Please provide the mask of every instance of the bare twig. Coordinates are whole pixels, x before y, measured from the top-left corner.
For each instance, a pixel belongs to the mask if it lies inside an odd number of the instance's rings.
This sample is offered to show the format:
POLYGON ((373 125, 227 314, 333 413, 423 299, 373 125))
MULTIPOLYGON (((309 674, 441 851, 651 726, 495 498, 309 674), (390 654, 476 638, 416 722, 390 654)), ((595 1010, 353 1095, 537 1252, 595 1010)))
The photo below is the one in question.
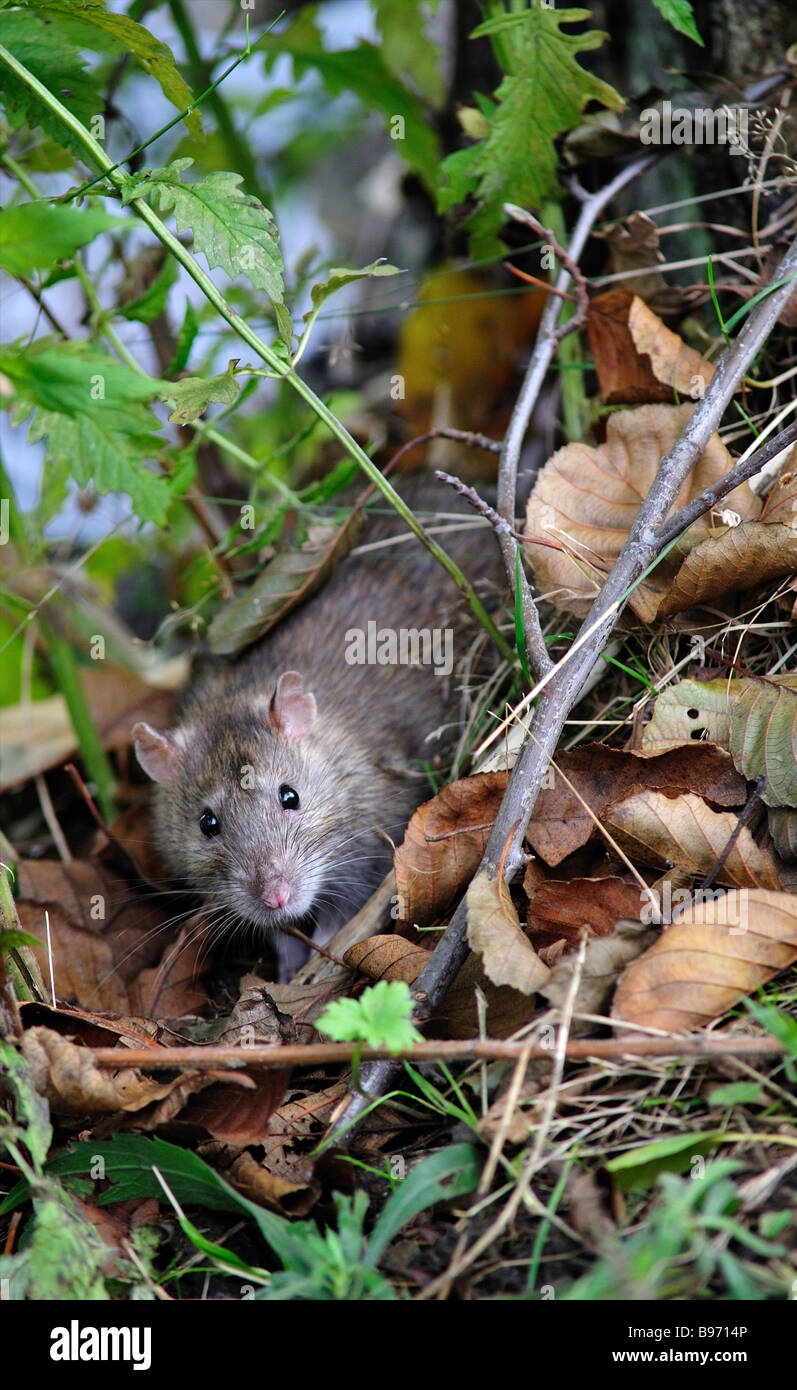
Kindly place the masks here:
MULTIPOLYGON (((123 1046, 88 1049, 96 1065, 104 1069, 142 1068, 149 1071, 178 1069, 207 1070, 255 1067, 269 1069, 297 1066, 342 1065, 351 1062, 359 1045, 351 1043, 302 1044, 237 1046, 223 1045, 127 1048, 123 1046)), ((615 1059, 639 1057, 694 1057, 783 1055, 789 1048, 772 1037, 735 1036, 715 1033, 628 1039, 581 1039, 567 1043, 564 1053, 566 1060, 615 1059)), ((426 1041, 392 1055, 386 1048, 364 1047, 359 1054, 364 1061, 390 1059, 394 1065, 404 1059, 414 1062, 481 1060, 515 1061, 527 1055, 529 1060, 555 1061, 554 1049, 540 1044, 484 1039, 426 1041)))
POLYGON ((439 438, 443 438, 464 444, 468 447, 476 448, 495 453, 500 453, 502 447, 499 441, 494 440, 480 433, 442 426, 431 429, 407 441, 393 456, 383 471, 387 475, 409 451, 425 443, 439 438))
POLYGON ((763 772, 757 779, 754 787, 745 805, 740 812, 735 826, 720 854, 705 876, 700 887, 703 892, 711 886, 721 871, 734 847, 744 827, 748 825, 761 800, 762 793, 766 784, 766 776, 763 772))
POLYGON ((554 331, 554 341, 557 346, 567 336, 585 323, 589 304, 586 279, 580 271, 575 261, 559 243, 550 229, 546 229, 531 213, 511 203, 506 203, 503 211, 513 219, 528 226, 539 235, 543 236, 551 248, 556 258, 573 280, 577 308, 575 314, 554 331))

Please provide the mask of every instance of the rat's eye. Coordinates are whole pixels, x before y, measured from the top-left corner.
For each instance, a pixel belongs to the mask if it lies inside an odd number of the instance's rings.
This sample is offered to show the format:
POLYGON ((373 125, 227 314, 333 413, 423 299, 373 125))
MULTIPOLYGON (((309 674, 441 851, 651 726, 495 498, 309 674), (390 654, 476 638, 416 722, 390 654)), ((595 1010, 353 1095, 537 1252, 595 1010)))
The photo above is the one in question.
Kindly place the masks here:
POLYGON ((287 784, 282 784, 279 788, 278 794, 280 803, 284 810, 294 810, 299 809, 300 803, 300 799, 298 793, 292 787, 287 784))
POLYGON ((199 826, 202 833, 208 838, 212 838, 220 834, 221 830, 220 820, 210 808, 205 808, 201 814, 199 820, 199 826))

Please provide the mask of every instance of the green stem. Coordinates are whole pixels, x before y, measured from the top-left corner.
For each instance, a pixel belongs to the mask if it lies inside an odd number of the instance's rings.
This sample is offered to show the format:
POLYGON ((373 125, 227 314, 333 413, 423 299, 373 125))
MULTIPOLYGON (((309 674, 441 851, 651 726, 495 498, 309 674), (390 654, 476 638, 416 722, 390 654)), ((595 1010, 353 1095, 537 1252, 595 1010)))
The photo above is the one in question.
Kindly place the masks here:
MULTIPOLYGON (((579 332, 573 332, 560 342, 557 349, 561 368, 560 379, 564 428, 569 441, 578 441, 583 439, 588 410, 584 387, 583 371, 577 369, 583 365, 582 347, 579 332)), ((560 245, 566 242, 566 230, 560 204, 550 201, 544 203, 540 215, 544 224, 550 228, 560 245)), ((574 314, 574 305, 564 300, 560 322, 564 324, 574 314)))
MULTIPOLYGON (((212 281, 139 194, 129 201, 133 210, 187 272, 231 329, 277 375, 285 379, 328 428, 350 457, 354 459, 414 534, 449 575, 462 593, 475 616, 487 632, 505 660, 514 665, 515 653, 499 631, 470 584, 453 560, 426 532, 405 502, 333 413, 305 381, 232 310, 212 281)), ((26 68, 1 44, 0 59, 75 135, 85 149, 89 162, 99 167, 117 191, 121 192, 126 182, 97 142, 74 115, 26 68)))
MULTIPOLYGON (((112 769, 93 721, 78 675, 78 664, 71 644, 54 629, 47 619, 40 614, 38 618, 39 627, 46 646, 50 665, 57 685, 64 698, 87 772, 94 784, 102 813, 107 821, 113 818, 115 781, 112 769)), ((0 495, 8 501, 9 519, 9 535, 14 540, 22 563, 30 563, 32 558, 28 537, 4 463, 0 457, 0 495)))

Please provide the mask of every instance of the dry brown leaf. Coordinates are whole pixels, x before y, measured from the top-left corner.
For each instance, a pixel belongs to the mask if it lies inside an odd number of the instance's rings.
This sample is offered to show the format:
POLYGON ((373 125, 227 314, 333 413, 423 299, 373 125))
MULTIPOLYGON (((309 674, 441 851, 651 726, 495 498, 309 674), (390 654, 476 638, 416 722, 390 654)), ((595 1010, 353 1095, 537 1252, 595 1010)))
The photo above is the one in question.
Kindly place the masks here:
MULTIPOLYGON (((648 790, 612 807, 603 818, 605 824, 625 851, 635 860, 654 865, 675 865, 695 875, 704 875, 712 869, 739 825, 735 814, 714 811, 698 796, 689 794, 673 799, 648 790)), ((772 851, 758 847, 749 829, 744 826, 717 876, 718 882, 734 887, 777 889, 783 886, 772 851)))
POLYGON ((484 1004, 484 1021, 487 1035, 492 1038, 506 1038, 513 1034, 533 1017, 537 1003, 525 994, 507 985, 497 985, 487 978, 480 957, 471 952, 427 1026, 428 1035, 455 1039, 464 1039, 479 1036, 480 1022, 476 991, 480 990, 484 1004))
MULTIPOLYGON (((529 534, 541 536, 566 547, 569 553, 532 543, 525 545, 525 553, 534 571, 537 587, 549 595, 556 606, 583 616, 625 542, 641 502, 650 489, 662 457, 668 453, 692 414, 693 406, 650 405, 616 413, 608 419, 606 444, 594 447, 574 442, 557 451, 542 468, 528 502, 526 528, 529 534)), ((733 460, 718 436, 714 435, 673 503, 676 509, 705 490, 728 472, 733 460)), ((746 520, 757 517, 761 504, 745 483, 725 498, 725 505, 746 520)), ((661 596, 655 589, 653 599, 640 584, 628 602, 644 619, 657 609, 661 596)), ((703 518, 688 531, 684 542, 688 550, 709 526, 703 518)))
POLYGON ((768 808, 768 823, 770 832, 773 838, 776 851, 780 858, 790 863, 797 862, 797 811, 790 808, 768 808))
POLYGON ((160 1081, 124 1065, 124 1051, 120 1049, 119 1071, 97 1067, 90 1049, 75 1044, 53 1030, 38 1025, 26 1030, 21 1039, 21 1050, 32 1071, 37 1091, 46 1098, 56 1114, 93 1116, 115 1114, 120 1111, 137 1112, 168 1095, 181 1082, 182 1078, 160 1081))
POLYGON ((606 241, 609 254, 608 274, 621 274, 637 269, 641 272, 625 281, 625 286, 640 297, 657 313, 665 314, 683 311, 684 289, 668 284, 658 267, 666 260, 659 247, 659 230, 651 218, 636 210, 621 223, 614 224, 607 232, 595 232, 606 241))
POLYGON ((760 889, 735 890, 683 910, 653 946, 626 969, 619 982, 612 1010, 614 1020, 673 1031, 696 1029, 729 1010, 740 998, 757 988, 797 960, 797 895, 760 889))
POLYGON ((481 959, 487 976, 494 984, 510 986, 525 995, 535 993, 551 972, 540 959, 521 929, 508 886, 500 875, 492 879, 483 870, 473 879, 466 896, 468 944, 481 959))
MULTIPOLYGON (((612 934, 592 938, 587 944, 575 999, 574 1012, 584 1014, 602 1014, 619 974, 631 962, 655 942, 658 933, 638 920, 624 919, 616 922, 612 934)), ((576 953, 570 951, 553 966, 550 977, 541 987, 539 992, 552 1004, 561 1008, 569 994, 577 961, 576 953)), ((636 910, 640 907, 637 894, 636 910)))
POLYGON ((714 367, 666 326, 639 296, 626 289, 616 289, 591 300, 587 318, 588 335, 604 402, 608 404, 672 402, 675 396, 698 400, 713 375, 714 367))
POLYGON ((797 446, 789 454, 782 469, 765 498, 760 520, 769 523, 779 522, 797 528, 797 446))
POLYGON ((359 971, 372 980, 404 981, 411 986, 429 960, 430 952, 414 944, 401 936, 386 933, 368 939, 351 947, 344 955, 345 963, 353 969, 359 971))
POLYGON ((532 890, 529 896, 528 921, 529 937, 538 951, 563 939, 567 945, 576 946, 584 926, 594 936, 609 936, 620 919, 638 917, 641 905, 641 887, 618 877, 600 878, 577 878, 570 880, 547 880, 532 890))
POLYGON ((735 770, 728 754, 710 744, 685 744, 652 757, 648 752, 635 753, 607 748, 602 745, 586 745, 558 756, 557 763, 576 790, 572 791, 562 777, 556 777, 553 787, 542 788, 533 816, 526 838, 535 852, 553 867, 587 842, 596 830, 594 816, 602 819, 610 806, 648 788, 664 792, 673 797, 686 792, 694 792, 720 805, 740 805, 745 801, 746 783, 735 770), (593 813, 591 817, 576 791, 593 813))
POLYGON ((436 923, 444 917, 473 874, 481 859, 508 780, 508 773, 484 773, 449 784, 434 798, 420 807, 411 818, 404 840, 394 856, 398 897, 403 909, 402 920, 423 927, 436 923))
POLYGON ((655 614, 656 619, 664 618, 701 604, 709 603, 731 592, 745 590, 792 573, 797 569, 797 531, 789 525, 759 521, 749 521, 737 526, 721 528, 692 548, 668 586, 655 614))

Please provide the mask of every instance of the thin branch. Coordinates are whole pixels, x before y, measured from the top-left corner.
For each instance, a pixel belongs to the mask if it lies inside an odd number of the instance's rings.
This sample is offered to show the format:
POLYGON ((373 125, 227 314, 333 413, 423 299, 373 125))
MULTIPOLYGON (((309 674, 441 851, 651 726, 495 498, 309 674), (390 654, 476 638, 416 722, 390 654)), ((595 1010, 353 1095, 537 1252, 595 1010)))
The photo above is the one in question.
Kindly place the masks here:
POLYGON ((726 474, 711 488, 707 489, 672 515, 657 531, 658 545, 662 549, 703 515, 714 508, 725 497, 737 487, 754 476, 779 454, 797 441, 797 422, 794 422, 751 455, 739 463, 726 474))
MULTIPOLYGON (((124 1046, 84 1049, 102 1069, 142 1068, 148 1071, 180 1069, 198 1070, 243 1069, 250 1067, 267 1070, 297 1066, 339 1066, 352 1062, 359 1044, 345 1043, 235 1046, 227 1045, 152 1047, 129 1048, 124 1046)), ((563 1057, 572 1061, 595 1059, 614 1060, 637 1057, 781 1056, 788 1052, 787 1046, 772 1037, 696 1034, 680 1036, 580 1040, 568 1042, 563 1057)), ((365 1061, 389 1059, 391 1063, 480 1060, 514 1060, 527 1055, 530 1060, 556 1061, 557 1051, 549 1046, 499 1040, 466 1039, 423 1042, 394 1054, 383 1048, 363 1047, 359 1055, 365 1061)), ((68 1020, 71 1011, 59 1011, 68 1020)))
MULTIPOLYGON (((580 271, 575 261, 558 242, 552 230, 545 228, 531 213, 511 203, 506 203, 503 210, 514 220, 528 226, 539 235, 543 236, 551 248, 556 258, 573 280, 577 307, 574 315, 558 327, 553 335, 556 346, 567 336, 585 323, 589 304, 586 279, 580 271)), ((554 288, 554 293, 559 292, 554 288)))

